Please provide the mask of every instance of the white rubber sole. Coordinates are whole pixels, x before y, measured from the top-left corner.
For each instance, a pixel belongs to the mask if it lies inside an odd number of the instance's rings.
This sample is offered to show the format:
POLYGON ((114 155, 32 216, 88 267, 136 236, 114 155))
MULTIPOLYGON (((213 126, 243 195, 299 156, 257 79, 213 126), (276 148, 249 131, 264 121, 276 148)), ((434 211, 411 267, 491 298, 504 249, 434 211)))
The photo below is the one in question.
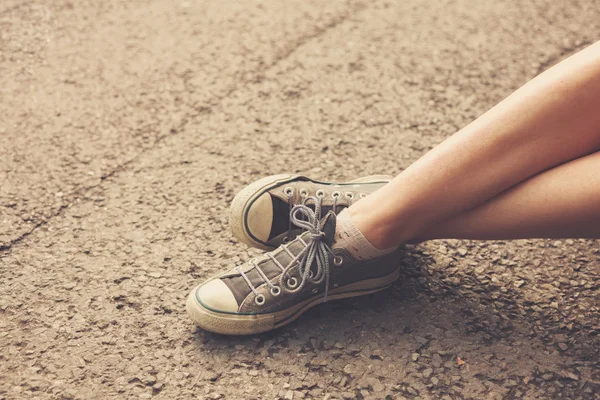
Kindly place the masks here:
MULTIPOLYGON (((316 295, 290 308, 277 312, 265 314, 243 314, 221 313, 206 308, 197 300, 196 293, 199 287, 195 287, 188 297, 186 308, 189 315, 196 324, 203 329, 217 334, 234 335, 246 335, 262 333, 284 326, 294 321, 310 308, 323 302, 323 294, 316 295)), ((328 292, 328 301, 365 295, 383 290, 390 286, 399 276, 399 270, 383 277, 364 280, 333 289, 328 292)))
MULTIPOLYGON (((251 236, 247 229, 245 222, 245 217, 248 207, 259 197, 266 191, 281 184, 301 178, 305 178, 304 176, 295 174, 279 174, 265 177, 250 184, 241 190, 234 198, 231 204, 229 222, 231 231, 234 237, 239 241, 249 246, 268 251, 274 248, 256 240, 251 236)), ((348 182, 344 182, 344 184, 352 184, 382 182, 390 181, 393 177, 386 175, 371 175, 348 182)), ((322 182, 310 180, 317 183, 336 184, 329 182, 322 182)))

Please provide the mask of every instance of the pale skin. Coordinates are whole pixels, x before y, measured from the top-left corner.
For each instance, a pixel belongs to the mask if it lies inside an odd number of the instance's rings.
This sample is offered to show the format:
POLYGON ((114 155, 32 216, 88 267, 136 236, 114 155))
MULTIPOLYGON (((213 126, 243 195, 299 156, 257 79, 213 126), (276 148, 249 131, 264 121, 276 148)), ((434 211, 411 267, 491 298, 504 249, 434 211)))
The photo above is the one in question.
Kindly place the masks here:
POLYGON ((448 238, 482 240, 532 238, 600 238, 600 42, 597 42, 546 71, 529 82, 489 111, 430 151, 378 191, 354 204, 348 209, 356 225, 372 244, 381 249, 392 248, 401 244, 448 238))

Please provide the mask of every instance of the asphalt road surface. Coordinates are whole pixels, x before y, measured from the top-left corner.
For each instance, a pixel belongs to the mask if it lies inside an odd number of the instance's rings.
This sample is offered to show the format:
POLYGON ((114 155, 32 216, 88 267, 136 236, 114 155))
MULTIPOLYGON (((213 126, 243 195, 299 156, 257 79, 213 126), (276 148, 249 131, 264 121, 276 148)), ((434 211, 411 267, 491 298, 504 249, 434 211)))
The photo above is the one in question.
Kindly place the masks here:
POLYGON ((479 0, 329 1, 115 0, 1 0, 0 5, 0 399, 305 399, 589 399, 600 398, 600 242, 586 240, 487 242, 438 241, 406 249, 400 281, 387 291, 366 297, 333 302, 314 308, 288 327, 253 337, 223 337, 195 329, 184 311, 185 298, 193 285, 257 253, 234 241, 227 227, 227 209, 235 193, 248 183, 270 173, 300 172, 319 179, 344 180, 369 174, 395 174, 544 69, 600 38, 600 2, 596 0, 483 1, 479 0))

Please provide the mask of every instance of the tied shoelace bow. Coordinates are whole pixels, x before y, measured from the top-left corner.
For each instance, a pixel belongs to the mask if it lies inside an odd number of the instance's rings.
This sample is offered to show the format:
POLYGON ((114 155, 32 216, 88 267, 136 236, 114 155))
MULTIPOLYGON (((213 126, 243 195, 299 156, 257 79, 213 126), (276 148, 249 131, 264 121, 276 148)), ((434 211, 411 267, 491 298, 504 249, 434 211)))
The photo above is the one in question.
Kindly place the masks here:
MULTIPOLYGON (((300 204, 307 206, 310 204, 310 200, 313 200, 315 205, 314 213, 319 221, 321 217, 322 204, 324 196, 316 194, 317 196, 302 195, 302 200, 300 204)), ((293 192, 288 194, 287 194, 289 210, 290 210, 290 216, 288 226, 288 232, 286 238, 283 240, 291 240, 293 236, 292 234, 294 225, 300 226, 297 224, 295 224, 292 218, 293 211, 295 206, 293 192)), ((338 202, 341 193, 338 192, 337 196, 332 195, 333 199, 333 203, 332 208, 334 214, 337 214, 338 202)))
MULTIPOLYGON (((290 220, 298 227, 310 232, 308 244, 300 235, 294 240, 303 243, 304 247, 296 256, 288 249, 288 244, 281 245, 280 249, 288 254, 292 259, 286 268, 270 253, 266 253, 267 257, 282 270, 281 281, 288 284, 282 286, 284 291, 291 293, 299 292, 308 282, 319 284, 325 280, 324 302, 326 302, 328 293, 330 270, 329 254, 333 254, 331 248, 324 240, 325 234, 322 230, 322 221, 317 217, 321 214, 320 203, 315 200, 316 207, 314 211, 305 204, 300 204, 293 207, 290 213, 290 220), (299 284, 296 278, 291 276, 288 272, 297 264, 300 277, 299 284)), ((254 258, 250 263, 269 287, 273 295, 278 295, 282 289, 278 286, 274 285, 261 269, 254 258)), ((264 304, 264 296, 258 292, 245 273, 239 266, 235 268, 244 279, 255 295, 255 300, 259 305, 264 304), (256 300, 262 298, 262 302, 256 300)))

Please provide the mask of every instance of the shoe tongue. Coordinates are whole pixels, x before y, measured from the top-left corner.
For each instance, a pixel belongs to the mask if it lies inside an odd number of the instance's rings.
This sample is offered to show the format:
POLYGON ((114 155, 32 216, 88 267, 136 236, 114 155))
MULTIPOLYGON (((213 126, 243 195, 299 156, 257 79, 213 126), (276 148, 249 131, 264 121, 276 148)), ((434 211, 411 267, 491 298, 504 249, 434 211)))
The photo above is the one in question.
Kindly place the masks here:
POLYGON ((329 211, 321 221, 322 232, 324 232, 325 236, 324 240, 327 245, 331 246, 334 240, 336 225, 336 216, 333 211, 329 211))
MULTIPOLYGON (((273 218, 272 225, 268 240, 270 241, 288 232, 289 224, 290 223, 289 219, 290 205, 277 197, 272 196, 273 212, 273 218)), ((321 214, 323 215, 332 210, 333 210, 333 205, 329 204, 327 205, 322 205, 321 214)), ((338 204, 335 211, 340 212, 348 206, 342 204, 338 204)), ((295 233, 301 233, 300 229, 294 226, 295 233)), ((307 206, 314 210, 314 204, 307 204, 307 206)))

